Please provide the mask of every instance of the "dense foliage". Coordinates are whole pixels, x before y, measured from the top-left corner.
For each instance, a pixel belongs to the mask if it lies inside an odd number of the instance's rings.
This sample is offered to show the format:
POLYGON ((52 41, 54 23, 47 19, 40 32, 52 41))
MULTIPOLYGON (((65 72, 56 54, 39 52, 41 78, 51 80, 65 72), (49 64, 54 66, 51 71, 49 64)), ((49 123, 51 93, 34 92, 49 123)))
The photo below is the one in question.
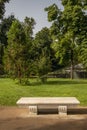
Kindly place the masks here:
POLYGON ((8 44, 7 39, 7 34, 10 28, 12 23, 15 19, 14 15, 11 15, 6 18, 3 18, 1 22, 0 23, 0 74, 4 74, 3 60, 4 52, 4 48, 6 48, 8 44))
POLYGON ((87 12, 85 10, 87 5, 87 1, 85 0, 75 0, 77 1, 69 0, 61 0, 62 4, 64 8, 65 9, 61 10, 56 6, 58 5, 54 4, 50 6, 45 9, 48 13, 48 21, 52 21, 53 22, 51 27, 50 30, 53 40, 53 42, 52 47, 54 48, 56 57, 59 59, 59 63, 64 65, 65 66, 72 64, 71 65, 71 78, 73 78, 73 72, 75 63, 76 64, 78 64, 79 60, 80 55, 78 55, 78 53, 80 54, 80 49, 83 43, 84 39, 86 40, 87 38, 87 12))
POLYGON ((9 0, 0 0, 0 19, 4 17, 3 16, 5 12, 5 3, 11 1, 9 0))
POLYGON ((5 48, 5 53, 4 58, 5 68, 8 73, 15 78, 18 78, 21 84, 21 82, 22 78, 26 78, 29 77, 30 73, 31 65, 32 65, 31 61, 32 59, 31 57, 33 52, 32 51, 32 36, 31 38, 32 31, 30 31, 30 29, 29 30, 28 32, 28 28, 31 28, 32 28, 33 25, 34 27, 34 20, 29 18, 25 18, 25 19, 24 23, 22 23, 17 20, 16 20, 13 22, 11 27, 9 31, 7 36, 8 40, 8 45, 6 49, 5 48), (33 24, 30 24, 31 23, 33 24))
POLYGON ((1 0, 0 3, 0 18, 3 18, 0 22, 0 74, 6 73, 8 75, 14 78, 18 78, 21 84, 22 81, 27 82, 28 82, 28 78, 31 76, 38 76, 41 80, 42 82, 46 81, 48 73, 66 67, 71 66, 71 78, 73 78, 74 66, 75 65, 79 63, 83 64, 86 69, 87 67, 87 15, 87 0, 61 0, 61 4, 63 5, 63 9, 61 11, 56 4, 50 5, 49 7, 45 8, 45 12, 46 10, 48 14, 48 21, 53 23, 49 29, 46 27, 42 28, 34 37, 33 32, 33 30, 36 24, 34 19, 32 18, 25 17, 24 21, 22 22, 21 22, 12 15, 7 18, 4 18, 3 17, 5 9, 5 2, 9 2, 9 0, 1 0))

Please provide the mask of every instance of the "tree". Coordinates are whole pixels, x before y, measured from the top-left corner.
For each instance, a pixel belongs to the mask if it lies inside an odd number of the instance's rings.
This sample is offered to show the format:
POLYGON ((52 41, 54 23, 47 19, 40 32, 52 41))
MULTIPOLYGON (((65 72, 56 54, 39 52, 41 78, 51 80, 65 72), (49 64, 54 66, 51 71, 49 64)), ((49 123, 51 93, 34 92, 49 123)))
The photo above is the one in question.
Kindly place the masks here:
POLYGON ((12 24, 12 22, 16 20, 15 16, 13 15, 8 16, 7 18, 3 18, 0 23, 0 43, 4 45, 6 47, 8 43, 7 42, 7 34, 12 24))
POLYGON ((44 28, 36 34, 34 42, 35 52, 36 50, 35 55, 36 61, 35 59, 36 63, 36 66, 37 70, 36 68, 37 74, 42 81, 43 82, 47 81, 46 80, 46 76, 47 74, 51 69, 51 52, 50 54, 51 50, 50 46, 51 44, 51 39, 49 31, 49 29, 45 27, 46 28, 44 28))
MULTIPOLYGON (((3 74, 4 70, 3 69, 2 56, 3 58, 3 45, 1 43, 1 39, 2 37, 0 35, 0 74, 3 74)), ((8 0, 0 0, 0 19, 2 19, 5 12, 5 3, 10 1, 8 0)), ((1 29, 0 32, 1 34, 1 29)))
POLYGON ((0 19, 2 19, 5 12, 5 3, 11 1, 9 0, 0 0, 0 19))
POLYGON ((55 49, 57 58, 59 58, 61 64, 65 64, 65 66, 71 64, 71 78, 73 78, 73 76, 74 64, 77 63, 78 59, 77 51, 79 46, 77 45, 80 45, 79 40, 80 35, 81 37, 81 33, 83 33, 81 24, 83 24, 83 20, 85 15, 83 8, 86 4, 87 3, 86 1, 78 0, 75 1, 71 0, 61 0, 64 7, 64 10, 59 10, 57 6, 57 5, 54 4, 45 9, 48 13, 48 19, 49 21, 53 21, 53 23, 50 29, 51 31, 52 36, 53 40, 53 47, 56 45, 55 49), (55 44, 55 40, 57 39, 57 41, 55 44), (54 16, 56 17, 53 17, 54 16))
POLYGON ((87 39, 84 39, 82 46, 81 44, 80 55, 80 60, 83 64, 83 65, 87 70, 87 39))
POLYGON ((24 47, 25 42, 26 44, 25 35, 23 28, 21 24, 17 19, 16 21, 14 21, 7 35, 8 35, 8 45, 6 49, 5 56, 5 62, 6 62, 5 64, 6 68, 12 76, 13 75, 14 75, 18 77, 21 83, 22 71, 23 61, 22 63, 23 59, 23 52, 22 54, 24 47))
POLYGON ((4 53, 4 48, 6 48, 8 43, 7 42, 7 34, 10 28, 12 23, 15 19, 14 15, 9 16, 8 18, 4 18, 1 20, 0 27, 0 70, 2 70, 0 73, 1 74, 3 74, 4 73, 3 59, 4 53), (2 72, 3 72, 3 73, 2 73, 2 72))
POLYGON ((3 60, 3 46, 0 42, 0 75, 3 75, 4 73, 3 60))
POLYGON ((86 20, 84 23, 84 19, 87 19, 86 17, 85 10, 84 10, 87 4, 87 1, 85 0, 76 0, 78 1, 69 0, 71 1, 63 0, 62 3, 65 8, 63 12, 63 17, 62 17, 66 24, 65 29, 66 27, 66 29, 69 34, 71 33, 71 38, 70 36, 71 42, 71 46, 72 44, 71 49, 71 78, 73 78, 73 73, 75 61, 78 61, 78 57, 79 59, 78 55, 74 55, 74 54, 78 54, 80 51, 80 47, 83 43, 83 39, 85 39, 81 37, 85 37, 86 34, 83 32, 87 32, 87 24, 85 24, 86 20), (79 51, 75 53, 74 53, 75 51, 79 51), (76 56, 77 58, 77 59, 75 58, 76 56))
MULTIPOLYGON (((30 28, 28 32, 28 30, 29 26, 34 26, 32 23, 32 25, 29 23, 27 22, 29 21, 25 22, 25 21, 21 23, 20 21, 16 20, 12 23, 12 25, 7 35, 8 37, 8 45, 6 49, 4 58, 5 62, 5 66, 6 70, 10 73, 10 75, 15 77, 19 79, 20 83, 22 82, 22 81, 26 83, 28 80, 29 76, 31 72, 32 66, 32 38, 30 28), (26 32, 27 29, 27 34, 26 32)), ((28 19, 27 17, 27 20, 31 20, 30 19, 30 18, 28 19)))
POLYGON ((29 38, 27 39, 31 38, 32 39, 33 32, 34 26, 36 23, 34 19, 32 18, 25 17, 24 22, 23 26, 24 24, 24 29, 27 37, 29 38))
POLYGON ((34 41, 33 34, 33 30, 36 23, 34 19, 32 18, 25 17, 23 24, 23 28, 25 33, 26 39, 26 45, 24 49, 24 53, 23 51, 24 55, 24 59, 25 63, 24 62, 25 66, 24 73, 25 74, 24 78, 26 75, 27 79, 28 79, 31 74, 32 76, 32 72, 33 74, 35 70, 34 69, 34 63, 35 59, 34 54, 35 56, 34 52, 33 39, 34 41))

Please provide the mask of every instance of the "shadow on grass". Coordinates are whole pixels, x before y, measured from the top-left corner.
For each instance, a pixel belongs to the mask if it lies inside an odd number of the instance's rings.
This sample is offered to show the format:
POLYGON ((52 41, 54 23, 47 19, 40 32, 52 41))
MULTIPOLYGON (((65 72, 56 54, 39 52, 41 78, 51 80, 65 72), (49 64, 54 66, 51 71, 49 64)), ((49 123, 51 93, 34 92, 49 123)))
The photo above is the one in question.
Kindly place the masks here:
POLYGON ((62 85, 67 84, 65 85, 72 84, 87 84, 87 81, 83 81, 85 82, 79 80, 77 81, 72 81, 74 80, 70 81, 72 80, 68 81, 70 80, 67 81, 63 80, 65 81, 58 80, 60 81, 49 81, 45 84, 53 85, 57 85, 56 84, 62 85))
POLYGON ((57 80, 59 81, 53 80, 55 81, 48 81, 44 83, 38 82, 33 82, 29 85, 31 86, 35 86, 48 85, 63 85, 76 84, 87 84, 87 81, 81 80, 83 81, 79 80, 63 80, 65 81, 61 80, 57 80))

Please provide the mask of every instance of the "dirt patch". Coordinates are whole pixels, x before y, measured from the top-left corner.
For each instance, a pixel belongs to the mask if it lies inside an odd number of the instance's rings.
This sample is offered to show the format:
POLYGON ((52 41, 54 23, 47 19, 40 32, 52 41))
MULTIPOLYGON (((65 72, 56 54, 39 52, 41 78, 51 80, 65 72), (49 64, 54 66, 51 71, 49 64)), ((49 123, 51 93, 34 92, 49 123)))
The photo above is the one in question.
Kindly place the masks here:
POLYGON ((27 109, 23 109, 16 107, 0 107, 0 130, 87 130, 87 114, 72 115, 64 116, 66 117, 61 117, 56 114, 49 115, 45 114, 47 115, 30 116, 29 115, 29 110, 27 109))

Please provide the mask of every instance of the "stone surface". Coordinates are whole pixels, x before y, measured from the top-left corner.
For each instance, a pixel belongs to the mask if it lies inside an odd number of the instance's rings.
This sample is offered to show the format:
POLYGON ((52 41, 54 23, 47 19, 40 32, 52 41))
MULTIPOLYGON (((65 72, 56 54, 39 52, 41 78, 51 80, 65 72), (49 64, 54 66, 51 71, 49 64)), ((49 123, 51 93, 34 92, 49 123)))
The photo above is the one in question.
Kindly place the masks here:
POLYGON ((29 115, 37 115, 37 106, 29 106, 29 115))
POLYGON ((67 108, 72 108, 76 107, 81 103, 74 97, 31 97, 33 98, 29 97, 23 97, 17 101, 17 105, 18 105, 25 108, 29 108, 29 114, 37 115, 36 114, 38 113, 38 109, 36 109, 41 107, 45 109, 46 108, 51 108, 49 109, 55 108, 59 109, 58 110, 59 115, 67 115, 67 108))
POLYGON ((66 104, 74 106, 72 105, 78 105, 81 103, 74 97, 31 97, 33 98, 29 97, 24 97, 20 99, 17 101, 18 106, 19 105, 27 105, 25 104, 31 105, 35 105, 33 104, 40 105, 44 105, 42 104, 46 105, 49 104, 49 105, 53 104, 56 105, 54 104, 60 105, 64 105, 62 104, 68 105, 66 104))
POLYGON ((59 115, 63 115, 61 116, 67 115, 67 106, 58 106, 58 111, 59 115))

